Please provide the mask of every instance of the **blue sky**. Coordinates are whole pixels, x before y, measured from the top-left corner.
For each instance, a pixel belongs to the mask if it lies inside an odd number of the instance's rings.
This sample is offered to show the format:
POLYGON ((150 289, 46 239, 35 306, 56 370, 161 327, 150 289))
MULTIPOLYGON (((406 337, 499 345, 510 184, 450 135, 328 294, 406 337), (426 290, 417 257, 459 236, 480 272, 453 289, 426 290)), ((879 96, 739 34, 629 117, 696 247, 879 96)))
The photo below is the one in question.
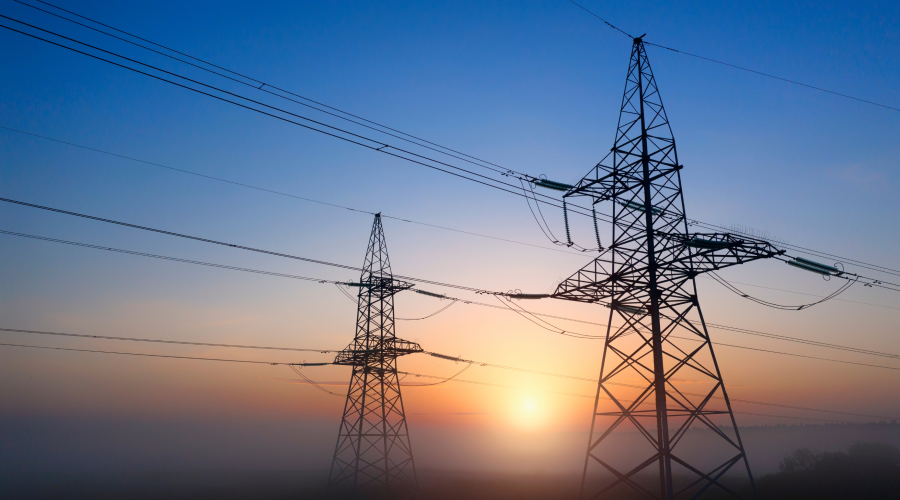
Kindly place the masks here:
MULTIPOLYGON (((128 2, 59 2, 61 6, 288 90, 513 169, 565 182, 578 181, 611 147, 632 42, 568 2, 128 2)), ((370 211, 547 246, 522 199, 361 148, 135 74, 4 30, 0 34, 0 125, 150 161, 370 211)), ((654 47, 647 48, 678 146, 688 216, 715 223, 750 225, 796 244, 895 268, 900 242, 898 187, 900 113, 733 69, 654 47)), ((166 335, 166 331, 207 339, 253 339, 257 342, 328 348, 345 346, 352 332, 351 306, 337 291, 257 277, 2 237, 0 311, 11 327, 166 335)), ((362 262, 371 216, 266 194, 141 165, 0 129, 0 196, 351 265, 362 262)), ((583 4, 619 27, 648 41, 900 108, 900 5, 895 2, 607 3, 586 0, 583 4)), ((588 258, 470 237, 388 219, 385 227, 395 273, 497 290, 520 289, 543 293, 581 266, 588 258)), ((402 335, 448 351, 513 363, 573 367, 592 377, 596 355, 494 314, 457 311, 433 325, 402 325, 402 335), (522 330, 525 339, 511 347, 509 329, 522 330), (540 357, 549 342, 560 354, 553 360, 540 357)), ((705 283, 701 288, 705 311, 712 320, 826 340, 896 351, 896 310, 837 302, 797 314, 768 311, 705 283)), ((11 206, 1 206, 0 229, 323 278, 350 279, 352 274, 200 245, 11 206)), ((840 383, 779 359, 760 381, 749 368, 731 368, 737 386, 753 384, 760 398, 794 397, 803 388, 810 404, 863 405, 871 411, 900 413, 900 407, 849 382, 896 391, 897 375, 847 368, 840 383), (779 386, 786 376, 796 377, 794 386, 779 386)), ((728 271, 728 278, 825 296, 835 285, 775 263, 728 271)), ((68 415, 91 411, 74 401, 53 405, 54 382, 39 377, 28 397, 11 382, 3 382, 11 414, 68 415)), ((158 58, 57 21, 7 0, 0 13, 159 62, 158 58)), ((848 291, 848 299, 895 307, 895 295, 861 288, 848 291)), ((412 297, 397 310, 411 316, 432 312, 435 303, 412 297)), ((597 319, 597 312, 554 303, 543 309, 597 319)), ((89 392, 93 378, 78 371, 74 354, 70 358, 78 391, 89 392)), ((590 225, 577 223, 573 235, 587 247, 594 240, 590 225)), ((141 406, 135 401, 103 408, 123 416, 141 406)), ((767 298, 794 302, 799 298, 769 291, 767 298)), ((560 236, 561 213, 546 214, 560 236)))

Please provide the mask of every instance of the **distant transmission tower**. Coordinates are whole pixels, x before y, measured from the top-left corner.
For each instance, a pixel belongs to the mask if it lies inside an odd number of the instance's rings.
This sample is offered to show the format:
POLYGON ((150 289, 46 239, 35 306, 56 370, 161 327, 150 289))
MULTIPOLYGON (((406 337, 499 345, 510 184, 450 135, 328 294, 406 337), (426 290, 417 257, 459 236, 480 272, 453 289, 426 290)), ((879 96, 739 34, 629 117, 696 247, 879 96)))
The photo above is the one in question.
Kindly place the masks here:
POLYGON ((412 490, 418 484, 400 389, 396 362, 398 356, 423 351, 417 343, 396 339, 393 297, 397 292, 411 288, 412 284, 393 279, 380 215, 376 214, 359 283, 349 283, 359 287, 356 334, 353 342, 336 356, 334 364, 353 366, 353 370, 328 483, 328 495, 332 498, 347 498, 363 495, 403 494, 412 490))
POLYGON ((695 279, 701 273, 784 253, 764 240, 730 233, 690 233, 684 207, 675 142, 641 37, 635 39, 633 45, 615 141, 608 166, 603 161, 563 196, 587 196, 594 204, 610 200, 613 212, 613 243, 595 260, 559 285, 553 297, 584 302, 609 301, 610 316, 581 487, 581 498, 616 498, 628 489, 644 498, 694 498, 709 492, 709 487, 741 498, 731 478, 737 473, 755 489, 751 472, 698 300, 695 279))

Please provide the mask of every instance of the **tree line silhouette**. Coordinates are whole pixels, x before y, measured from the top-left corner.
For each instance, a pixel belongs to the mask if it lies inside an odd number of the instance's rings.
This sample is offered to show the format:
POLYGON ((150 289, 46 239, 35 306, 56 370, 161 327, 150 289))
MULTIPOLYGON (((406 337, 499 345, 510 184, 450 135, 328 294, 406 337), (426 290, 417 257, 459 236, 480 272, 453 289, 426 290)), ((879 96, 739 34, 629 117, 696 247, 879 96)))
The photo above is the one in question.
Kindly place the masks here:
POLYGON ((790 499, 798 500, 811 499, 825 500, 832 499, 900 499, 900 450, 888 444, 859 442, 851 445, 847 451, 817 452, 805 448, 799 449, 786 456, 779 465, 779 472, 762 477, 758 482, 760 498, 773 500, 790 499))

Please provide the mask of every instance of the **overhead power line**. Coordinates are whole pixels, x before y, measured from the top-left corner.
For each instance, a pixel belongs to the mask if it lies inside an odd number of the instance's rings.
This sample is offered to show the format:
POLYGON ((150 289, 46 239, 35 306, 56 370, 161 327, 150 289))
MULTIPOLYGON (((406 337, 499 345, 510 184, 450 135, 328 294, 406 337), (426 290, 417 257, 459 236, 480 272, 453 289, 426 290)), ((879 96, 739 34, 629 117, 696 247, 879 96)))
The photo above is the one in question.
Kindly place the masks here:
MULTIPOLYGON (((0 26, 14 32, 22 34, 122 68, 253 111, 379 152, 481 184, 528 199, 528 193, 520 192, 514 184, 488 177, 454 165, 390 145, 386 143, 344 130, 232 92, 159 68, 29 24, 0 14, 3 18, 90 48, 152 69, 245 101, 254 105, 244 104, 149 73, 25 32, 4 25, 0 26), (331 132, 253 107, 257 105, 298 118, 319 126, 329 128, 331 132), (447 168, 463 172, 463 174, 447 170, 447 168), (481 179, 470 177, 464 174, 473 175, 481 179)), ((869 265, 850 259, 845 259, 863 267, 900 276, 900 271, 881 266, 869 265)), ((570 212, 587 217, 595 217, 595 212, 588 213, 586 208, 577 205, 569 204, 570 212)), ((540 194, 541 199, 535 201, 559 208, 563 208, 555 199, 547 195, 540 194)), ((510 171, 503 175, 515 177, 520 180, 534 180, 532 176, 510 171)), ((796 248, 814 255, 830 255, 791 245, 784 245, 791 248, 796 248)), ((719 227, 715 225, 692 220, 691 224, 700 224, 709 227, 719 227)), ((599 217, 609 223, 611 217, 607 215, 600 213, 599 217)), ((864 286, 878 286, 870 283, 864 286)))
MULTIPOLYGON (((259 191, 331 207, 374 216, 375 212, 305 197, 281 191, 265 188, 179 168, 169 166, 95 148, 20 130, 15 128, 0 125, 0 129, 6 130, 62 144, 87 150, 143 164, 233 185, 259 191)), ((489 239, 525 246, 574 255, 583 255, 579 252, 574 252, 488 235, 417 221, 396 216, 387 215, 382 212, 381 217, 399 221, 472 236, 489 239)))
MULTIPOLYGON (((32 239, 132 255, 217 268, 247 272, 257 274, 339 285, 347 285, 347 282, 313 278, 204 262, 107 247, 0 230, 0 234, 4 234, 32 239)), ((509 301, 501 301, 501 306, 443 296, 439 296, 452 301, 450 305, 458 301, 470 304, 506 310, 514 312, 538 326, 553 333, 576 338, 597 340, 606 338, 602 335, 592 336, 564 330, 542 320, 532 320, 527 316, 540 316, 601 326, 608 326, 603 324, 557 316, 531 312, 509 301), (538 323, 543 322, 547 327, 538 323)), ((900 359, 900 355, 786 336, 712 323, 706 323, 711 328, 749 335, 860 354, 885 357, 892 359, 900 359)), ((729 347, 834 362, 885 369, 900 370, 900 368, 789 353, 728 344, 717 343, 715 344, 729 347)), ((451 286, 463 289, 470 289, 456 285, 442 284, 440 286, 451 286)), ((403 279, 416 280, 415 278, 403 277, 403 279)), ((497 295, 496 292, 482 292, 497 295)))
MULTIPOLYGON (((88 215, 4 198, 0 198, 0 201, 49 211, 117 225, 191 240, 274 256, 354 271, 361 272, 361 268, 277 252, 204 238, 158 229, 88 215)), ((475 288, 450 284, 406 276, 394 275, 400 279, 469 291, 481 294, 495 295, 504 293, 475 288)))
MULTIPOLYGON (((730 283, 757 288, 782 292, 819 298, 824 298, 820 295, 795 291, 761 285, 729 280, 730 283)), ((896 307, 882 304, 877 304, 868 302, 837 298, 833 298, 832 300, 837 301, 883 308, 900 310, 900 307, 896 307)), ((697 277, 714 281, 713 278, 702 275, 697 277)))
POLYGON ((179 258, 115 248, 106 246, 94 245, 83 243, 14 232, 12 231, 0 230, 0 234, 4 234, 14 236, 81 247, 86 248, 102 250, 111 252, 157 259, 203 266, 280 277, 322 283, 339 284, 346 284, 346 282, 327 280, 283 273, 273 272, 240 267, 179 258))
POLYGON ((844 283, 838 289, 827 296, 823 297, 818 297, 819 300, 809 303, 798 305, 797 304, 787 305, 775 303, 752 296, 739 289, 730 282, 726 280, 713 271, 711 271, 707 274, 714 280, 736 295, 767 307, 783 310, 802 310, 833 299, 850 288, 857 280, 849 276, 844 283))
MULTIPOLYGON (((843 420, 823 419, 808 417, 804 417, 737 411, 733 413, 738 414, 797 420, 802 420, 837 423, 854 423, 843 420)), ((492 387, 515 389, 521 390, 523 388, 510 385, 460 379, 455 379, 454 382, 492 387)), ((590 399, 594 399, 596 395, 565 392, 529 388, 529 390, 543 393, 590 399)), ((820 410, 797 407, 787 407, 795 409, 839 414, 869 418, 878 418, 891 420, 892 418, 849 413, 843 412, 834 412, 827 410, 820 410)), ((425 375, 408 372, 397 372, 417 377, 434 378, 441 378, 435 376, 425 375)), ((755 403, 741 400, 742 402, 752 404, 766 404, 764 403, 755 403)), ((605 396, 600 399, 609 400, 605 396)), ((731 398, 732 402, 739 401, 731 398)), ((785 406, 783 405, 771 405, 774 406, 785 406)), ((409 387, 416 387, 414 384, 409 387)))
MULTIPOLYGON (((895 107, 868 100, 797 81, 733 64, 699 55, 676 49, 648 41, 644 41, 645 44, 654 46, 674 52, 732 68, 781 81, 787 83, 800 86, 822 92, 868 104, 900 112, 900 108, 895 107)), ((568 0, 572 3, 609 26, 631 38, 633 37, 573 0, 568 0)))
MULTIPOLYGON (((235 359, 140 353, 122 351, 70 348, 9 343, 0 343, 0 346, 104 354, 188 360, 228 362, 250 364, 261 364, 277 366, 288 366, 293 369, 305 366, 325 366, 333 363, 293 363, 235 359)), ((404 374, 420 377, 440 379, 465 383, 510 388, 514 387, 477 381, 460 380, 455 378, 473 365, 524 372, 594 383, 595 379, 513 367, 452 357, 431 352, 425 353, 438 358, 465 363, 466 367, 448 378, 407 372, 398 372, 404 374)), ((807 411, 893 420, 893 417, 854 413, 749 400, 731 398, 731 401, 759 405, 807 411)), ((54 332, 0 328, 0 331, 5 331, 95 338, 109 340, 118 340, 142 342, 159 342, 153 339, 143 339, 120 337, 92 336, 54 332)), ((589 398, 593 396, 568 393, 554 392, 559 394, 589 398)), ((220 346, 246 348, 255 348, 250 346, 214 344, 220 346)), ((438 384, 413 384, 409 387, 440 385, 438 384)), ((318 387, 317 383, 303 376, 306 381, 318 387)), ((636 388, 641 387, 625 384, 611 384, 636 388)), ((286 350, 299 350, 287 348, 275 348, 286 350)), ((181 343, 178 341, 171 341, 168 343, 181 343)), ((315 351, 319 352, 337 352, 335 351, 315 351)))
MULTIPOLYGON (((115 248, 25 234, 0 229, 0 234, 4 234, 38 240, 132 255, 238 271, 324 283, 346 285, 346 282, 305 277, 301 276, 244 268, 158 255, 115 248)), ((763 332, 713 323, 706 323, 711 328, 755 336, 799 343, 812 346, 840 350, 853 353, 886 357, 894 359, 899 359, 900 355, 792 337, 763 332)), ((452 300, 482 306, 512 311, 522 315, 540 316, 600 326, 608 326, 599 323, 552 315, 531 312, 517 306, 522 312, 517 311, 505 303, 501 306, 443 296, 438 296, 452 300)), ((483 293, 498 295, 503 295, 499 292, 490 292, 457 285, 428 281, 428 283, 483 293)), ((541 327, 558 334, 565 334, 563 330, 547 323, 550 328, 541 327)), ((582 334, 576 334, 577 338, 590 339, 600 339, 604 336, 590 336, 582 334)), ((401 277, 415 282, 417 278, 401 277)), ((351 266, 336 265, 334 266, 346 268, 351 266)), ((794 355, 788 353, 781 354, 794 355)))
POLYGON ((521 175, 525 175, 502 166, 453 149, 345 111, 337 108, 281 88, 246 75, 149 40, 77 13, 40 0, 35 1, 79 18, 149 44, 250 81, 251 83, 238 79, 171 55, 82 23, 62 15, 54 13, 19 0, 13 0, 18 3, 116 39, 205 71, 270 94, 350 122, 444 154, 448 151, 462 156, 470 160, 451 155, 468 163, 478 164, 468 160, 480 162, 479 166, 491 169, 500 173, 512 172, 521 175), (300 102, 269 90, 273 89, 306 101, 300 102), (414 141, 420 141, 440 149, 435 149, 414 141), (347 117, 365 122, 376 127, 365 125, 347 117), (320 106, 340 114, 332 113, 317 107, 320 106), (384 130, 396 133, 406 137, 399 137, 384 130), (312 102, 315 106, 307 104, 312 102))
MULTIPOLYGON (((832 259, 837 259, 843 262, 848 263, 871 270, 900 277, 900 270, 877 265, 853 259, 792 244, 785 242, 779 242, 777 246, 822 258, 832 259)), ((697 225, 715 231, 721 231, 739 234, 746 234, 735 230, 735 229, 692 219, 688 221, 688 225, 697 225)))
MULTIPOLYGON (((23 31, 1 24, 0 27, 121 68, 252 111, 359 146, 435 170, 518 196, 527 198, 527 194, 519 192, 521 187, 434 158, 397 147, 378 139, 374 139, 309 118, 215 86, 106 50, 0 14, 0 17, 60 38, 182 80, 208 89, 203 90, 150 73, 23 31), (228 98, 210 92, 216 92, 230 96, 228 98), (230 98, 235 98, 247 103, 238 102, 230 98), (289 118, 275 113, 282 113, 289 116, 289 118), (308 123, 301 123, 298 119, 308 123)), ((539 193, 541 203, 559 208, 563 206, 550 196, 539 193)), ((570 205, 570 211, 586 217, 591 217, 586 208, 576 205, 570 205)), ((521 177, 508 172, 502 175, 521 177)))
POLYGON ((307 383, 311 385, 321 391, 330 395, 340 397, 344 394, 337 393, 327 389, 318 383, 314 381, 305 375, 298 367, 294 366, 290 366, 291 369, 307 383))
MULTIPOLYGON (((834 362, 839 363, 876 368, 894 370, 900 371, 900 367, 895 367, 879 365, 827 358, 818 357, 772 350, 727 344, 715 341, 714 346, 721 346, 761 352, 797 357, 822 361, 834 362)), ((703 342, 703 339, 670 335, 666 338, 672 338, 691 341, 703 342)))
POLYGON ((707 61, 774 79, 815 90, 842 97, 900 112, 900 108, 895 107, 841 93, 789 79, 747 68, 691 53, 679 50, 651 42, 645 42, 646 44, 707 61))
MULTIPOLYGON (((99 153, 177 172, 269 193, 327 206, 375 216, 374 212, 309 198, 269 189, 169 166, 95 148, 0 125, 1 129, 99 153)), ((382 213, 382 217, 390 219, 478 237, 490 239, 526 246, 576 255, 583 255, 579 252, 571 252, 561 249, 548 247, 457 229, 411 220, 382 213)), ((733 283, 760 288, 820 298, 824 297, 817 295, 746 283, 731 281, 733 283)), ((832 300, 892 309, 900 309, 895 307, 884 305, 838 298, 832 298, 832 300)), ((869 268, 878 271, 890 271, 890 269, 877 266, 869 268)), ((706 276, 700 277, 707 279, 714 279, 706 276)), ((842 257, 836 257, 840 259, 850 260, 842 257)))
POLYGON ((290 351, 301 352, 332 353, 341 352, 336 350, 307 349, 297 348, 247 345, 216 343, 209 343, 169 340, 124 337, 80 334, 20 329, 0 328, 0 331, 18 333, 22 333, 88 339, 109 340, 139 342, 211 347, 218 347, 248 349, 290 351))
POLYGON ((714 329, 755 336, 798 343, 812 346, 844 351, 853 353, 884 357, 895 359, 900 359, 900 355, 892 353, 888 353, 829 343, 775 334, 753 330, 712 323, 707 323, 707 326, 714 329))
MULTIPOLYGON (((4 202, 92 220, 181 238, 264 254, 307 262, 361 272, 360 268, 277 252, 230 243, 159 229, 79 213, 0 197, 0 202, 4 202)), ((507 292, 500 292, 451 284, 411 277, 396 275, 400 279, 464 290, 482 294, 512 296, 517 295, 507 292)), ((900 285, 866 278, 854 274, 855 279, 864 279, 871 283, 880 283, 875 285, 869 285, 896 291, 900 285)))
MULTIPOLYGON (((330 280, 240 267, 153 254, 109 247, 40 236, 4 230, 0 230, 0 234, 3 234, 31 239, 111 252, 157 259, 168 261, 198 265, 215 268, 245 272, 256 274, 294 279, 311 282, 331 284, 345 287, 348 283, 344 281, 330 280)), ((435 295, 440 298, 445 298, 452 301, 496 309, 510 310, 506 307, 469 300, 428 293, 424 295, 435 295)), ((608 325, 600 323, 555 315, 539 313, 529 313, 538 316, 603 327, 608 325)), ((422 294, 422 290, 412 289, 422 294)))
POLYGON ((629 38, 629 39, 633 39, 634 37, 628 33, 616 26, 612 24, 608 21, 600 16, 574 1, 572 0, 568 0, 573 4, 589 14, 594 17, 598 19, 604 23, 611 28, 623 34, 629 38))
MULTIPOLYGON (((283 273, 259 270, 173 257, 121 249, 107 246, 96 245, 26 234, 4 230, 0 230, 0 234, 4 234, 14 236, 81 247, 131 255, 229 270, 322 283, 345 286, 347 282, 307 277, 283 273)), ((706 323, 710 328, 748 335, 836 350, 860 354, 884 357, 892 359, 900 359, 900 355, 870 350, 775 334, 713 323, 706 323)), ((474 301, 450 297, 446 297, 452 304, 458 302, 514 312, 521 315, 506 304, 501 306, 474 301)), ((603 327, 608 325, 600 323, 555 315, 532 312, 528 311, 529 315, 575 322, 603 327)), ((588 336, 582 336, 579 338, 604 338, 601 336, 594 337, 588 336)))
POLYGON ((225 362, 251 364, 260 364, 276 366, 301 366, 305 364, 301 363, 277 362, 220 358, 197 357, 173 355, 154 354, 98 350, 44 346, 29 345, 8 343, 0 343, 0 346, 25 348, 66 351, 89 353, 110 354, 144 357, 176 359, 225 362))
MULTIPOLYGON (((435 357, 452 361, 471 363, 484 367, 488 367, 554 377, 593 383, 597 383, 597 379, 543 371, 488 363, 444 355, 426 351, 424 353, 435 357)), ((739 402, 749 404, 761 405, 807 411, 819 412, 880 419, 894 420, 893 417, 854 413, 806 407, 779 404, 742 399, 737 399, 730 397, 731 402, 739 402)), ((607 385, 614 385, 639 389, 645 389, 641 386, 621 383, 606 382, 607 385)), ((683 394, 698 396, 694 393, 686 392, 683 394)))

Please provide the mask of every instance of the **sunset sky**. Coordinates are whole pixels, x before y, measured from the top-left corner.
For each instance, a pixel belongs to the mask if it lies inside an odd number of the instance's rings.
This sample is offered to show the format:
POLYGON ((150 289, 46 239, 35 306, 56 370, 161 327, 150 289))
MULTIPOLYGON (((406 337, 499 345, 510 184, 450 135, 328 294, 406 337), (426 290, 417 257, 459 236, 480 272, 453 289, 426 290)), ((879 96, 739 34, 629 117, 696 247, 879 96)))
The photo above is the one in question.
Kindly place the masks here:
MULTIPOLYGON (((362 265, 374 212, 381 212, 394 273, 486 290, 546 293, 593 258, 547 242, 523 198, 360 147, 152 79, 4 29, 0 40, 0 197, 356 267, 362 265), (356 212, 194 176, 28 135, 23 132, 349 208, 356 212)), ((578 181, 612 146, 632 42, 569 2, 127 2, 57 0, 62 7, 317 101, 515 170, 568 183, 578 181)), ((792 244, 900 270, 900 112, 787 83, 651 46, 647 49, 679 149, 687 217, 721 225, 746 225, 792 244)), ((276 465, 317 470, 328 468, 345 398, 324 393, 281 366, 121 356, 0 346, 0 425, 17 430, 37 461, 51 451, 85 466, 140 467, 168 460, 174 467, 276 465)), ((354 335, 356 306, 333 285, 170 262, 0 234, 0 327, 95 335, 331 350, 344 348, 354 335)), ((900 109, 900 4, 894 1, 718 4, 702 2, 609 3, 585 0, 584 5, 645 40, 900 109)), ((596 383, 474 365, 453 382, 431 387, 410 386, 439 380, 407 375, 403 396, 418 466, 425 468, 579 471, 596 383)), ((720 346, 715 349, 730 395, 738 399, 867 415, 845 415, 735 402, 739 426, 900 419, 900 361, 711 329, 712 342, 873 365, 854 365, 720 346)), ((563 337, 498 308, 460 303, 429 319, 397 322, 397 335, 438 353, 488 363, 592 379, 597 377, 603 341, 563 337)), ((857 285, 833 301, 798 312, 770 309, 738 297, 710 279, 700 278, 700 301, 708 322, 900 355, 900 293, 857 285)), ((0 230, 239 267, 331 280, 358 280, 356 273, 0 203, 0 230)), ((332 354, 152 344, 0 332, 0 343, 277 362, 330 362, 332 354)), ((776 303, 802 304, 832 293, 840 284, 771 260, 722 271, 748 293, 776 303)), ((194 70, 6 0, 0 14, 189 73, 194 70)), ((585 321, 547 320, 565 330, 602 336, 610 312, 601 306, 546 300, 521 303, 532 311, 585 321)), ((466 365, 418 354, 399 359, 401 371, 446 378, 466 365)), ((406 291, 395 298, 398 318, 420 318, 448 303, 406 291)), ((348 367, 304 367, 304 374, 336 393, 347 391, 348 367)), ((206 74, 218 83, 335 126, 339 120, 206 74)), ((421 284, 423 290, 499 306, 495 297, 421 284)), ((585 247, 595 246, 593 228, 586 220, 575 220, 571 236, 585 247)), ((843 263, 848 271, 896 283, 900 277, 843 263)), ((564 235, 562 212, 551 208, 543 212, 558 238, 564 235)))

